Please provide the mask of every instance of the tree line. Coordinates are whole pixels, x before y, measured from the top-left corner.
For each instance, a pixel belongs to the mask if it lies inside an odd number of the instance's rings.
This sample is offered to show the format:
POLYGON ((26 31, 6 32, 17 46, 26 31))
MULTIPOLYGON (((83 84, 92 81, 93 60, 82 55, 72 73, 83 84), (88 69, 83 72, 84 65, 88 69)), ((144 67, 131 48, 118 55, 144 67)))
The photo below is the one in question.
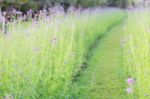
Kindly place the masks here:
POLYGON ((50 7, 54 6, 58 4, 62 5, 63 7, 67 9, 67 8, 71 6, 87 8, 88 7, 93 7, 97 6, 108 7, 108 6, 115 7, 126 8, 130 5, 131 6, 135 6, 139 1, 142 2, 149 1, 147 0, 0 0, 0 5, 3 11, 4 10, 8 10, 13 8, 17 8, 17 9, 22 11, 24 12, 30 9, 32 9, 36 11, 41 9, 50 7))
POLYGON ((11 9, 12 7, 24 11, 29 10, 27 9, 32 8, 34 10, 38 10, 42 8, 50 7, 51 6, 56 6, 54 5, 59 4, 67 8, 68 7, 72 5, 72 6, 76 6, 77 7, 81 6, 86 8, 87 7, 101 6, 105 7, 106 6, 112 6, 126 8, 126 7, 128 4, 128 0, 0 0, 0 4, 2 8, 2 10, 11 9))

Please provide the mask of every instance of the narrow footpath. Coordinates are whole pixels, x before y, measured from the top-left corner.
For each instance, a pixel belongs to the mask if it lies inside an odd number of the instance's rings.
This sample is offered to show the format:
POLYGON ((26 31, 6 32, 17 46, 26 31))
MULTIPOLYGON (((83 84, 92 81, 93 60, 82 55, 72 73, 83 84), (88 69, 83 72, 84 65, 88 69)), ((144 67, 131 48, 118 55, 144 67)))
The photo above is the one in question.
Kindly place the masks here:
POLYGON ((122 25, 118 25, 110 30, 106 35, 97 42, 98 43, 96 47, 93 50, 88 60, 87 64, 87 68, 82 72, 81 73, 78 79, 73 85, 73 94, 74 98, 83 99, 128 99, 126 91, 126 81, 125 79, 126 75, 124 71, 123 60, 122 49, 120 41, 123 36, 123 27, 122 25), (76 91, 76 92, 74 91, 75 89, 76 91))

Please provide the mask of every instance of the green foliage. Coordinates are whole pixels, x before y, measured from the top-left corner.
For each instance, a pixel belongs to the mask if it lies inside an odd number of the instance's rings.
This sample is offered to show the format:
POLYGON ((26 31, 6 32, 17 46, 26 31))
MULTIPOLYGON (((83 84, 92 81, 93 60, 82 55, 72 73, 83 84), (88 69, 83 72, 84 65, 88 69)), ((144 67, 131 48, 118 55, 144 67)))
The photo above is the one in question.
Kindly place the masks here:
POLYGON ((121 7, 124 5, 122 4, 127 5, 127 2, 129 1, 125 0, 44 0, 46 1, 40 0, 37 1, 33 0, 8 0, 6 1, 4 0, 2 4, 2 5, 4 4, 8 4, 7 6, 9 7, 11 5, 18 4, 16 5, 22 6, 22 4, 24 4, 28 5, 27 7, 31 6, 30 5, 34 8, 35 4, 37 7, 48 5, 51 5, 51 3, 55 3, 53 4, 60 3, 68 3, 70 5, 77 5, 79 4, 84 7, 89 7, 98 6, 102 6, 100 5, 105 6, 109 5, 112 6, 117 6, 121 7), (39 4, 41 5, 38 5, 39 4))
POLYGON ((131 85, 126 86, 129 87, 131 87, 133 89, 133 93, 128 95, 131 97, 127 99, 135 99, 133 98, 140 99, 148 99, 150 98, 149 94, 150 92, 149 88, 150 84, 149 73, 150 75, 150 64, 149 59, 150 61, 150 53, 149 55, 150 48, 150 44, 149 46, 150 40, 150 33, 149 29, 150 25, 150 20, 149 15, 150 17, 150 12, 145 9, 144 10, 142 9, 143 10, 138 10, 134 12, 130 12, 127 20, 125 23, 124 35, 125 35, 123 39, 124 55, 124 64, 126 67, 127 74, 127 78, 131 78, 132 77, 135 81, 135 83, 131 85))
POLYGON ((86 2, 86 6, 95 6, 105 4, 107 4, 106 0, 101 1, 103 0, 97 0, 93 1, 89 0, 90 1, 86 2))
POLYGON ((0 88, 0 95, 2 98, 12 96, 16 99, 47 99, 51 98, 62 99, 66 99, 74 78, 81 69, 81 67, 85 60, 85 57, 88 52, 89 47, 95 42, 95 39, 104 33, 125 15, 119 10, 114 10, 110 10, 100 11, 89 13, 76 14, 74 13, 68 14, 64 16, 60 16, 52 17, 50 21, 41 21, 37 23, 30 22, 24 23, 10 23, 8 31, 11 35, 3 36, 1 32, 0 41, 0 75, 1 79, 0 88))

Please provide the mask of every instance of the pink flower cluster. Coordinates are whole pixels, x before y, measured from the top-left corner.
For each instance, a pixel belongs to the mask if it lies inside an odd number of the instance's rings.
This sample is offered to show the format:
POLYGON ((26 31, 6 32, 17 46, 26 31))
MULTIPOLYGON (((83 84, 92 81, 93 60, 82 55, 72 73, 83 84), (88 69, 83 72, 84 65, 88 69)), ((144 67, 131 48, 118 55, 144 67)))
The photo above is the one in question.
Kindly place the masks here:
POLYGON ((133 78, 128 78, 127 81, 128 84, 131 85, 135 82, 133 78))
POLYGON ((127 84, 130 86, 126 89, 127 93, 131 94, 132 92, 133 94, 133 85, 135 82, 134 78, 131 77, 127 79, 127 84))

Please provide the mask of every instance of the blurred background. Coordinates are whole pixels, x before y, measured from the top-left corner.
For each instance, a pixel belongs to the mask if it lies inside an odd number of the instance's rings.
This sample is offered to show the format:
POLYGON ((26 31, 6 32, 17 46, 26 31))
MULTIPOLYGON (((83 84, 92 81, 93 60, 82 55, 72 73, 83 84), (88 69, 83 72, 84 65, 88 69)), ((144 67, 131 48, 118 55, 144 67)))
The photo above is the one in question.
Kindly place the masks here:
POLYGON ((1 9, 4 11, 9 10, 13 8, 15 8, 24 12, 30 9, 32 9, 36 11, 41 9, 51 7, 56 5, 60 5, 64 7, 66 9, 71 6, 77 7, 81 7, 83 8, 99 6, 106 7, 110 6, 113 7, 127 8, 134 7, 138 5, 144 5, 150 0, 0 0, 1 9))

